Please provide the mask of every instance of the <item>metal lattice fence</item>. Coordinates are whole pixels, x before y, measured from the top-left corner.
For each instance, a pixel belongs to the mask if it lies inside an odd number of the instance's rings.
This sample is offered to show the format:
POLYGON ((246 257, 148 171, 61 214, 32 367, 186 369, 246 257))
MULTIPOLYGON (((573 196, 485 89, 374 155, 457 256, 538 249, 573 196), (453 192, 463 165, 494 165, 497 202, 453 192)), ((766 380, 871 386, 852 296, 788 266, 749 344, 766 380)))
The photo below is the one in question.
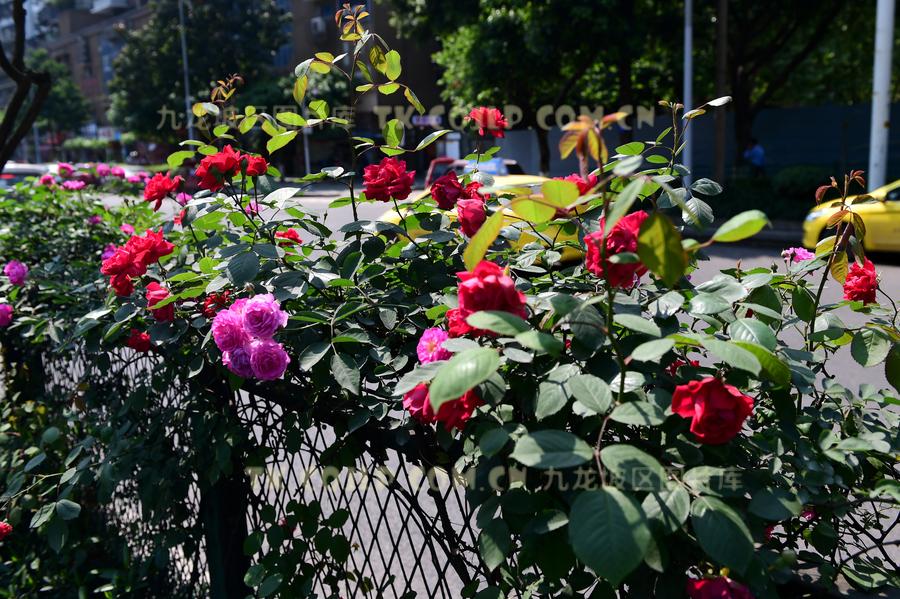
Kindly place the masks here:
MULTIPOLYGON (((335 446, 338 437, 331 426, 287 415, 279 402, 238 391, 233 400, 236 416, 250 440, 268 456, 263 467, 247 468, 246 533, 267 528, 267 514, 287 515, 293 503, 316 509, 324 522, 339 517, 338 531, 349 541, 348 554, 337 575, 329 567, 316 570, 311 591, 317 596, 368 597, 456 597, 481 567, 477 551, 477 533, 474 517, 467 505, 463 483, 442 468, 432 468, 424 457, 416 459, 414 446, 394 447, 381 443, 363 447, 350 462, 335 466, 333 461, 323 459, 335 446)), ((210 528, 201 515, 203 473, 192 473, 194 481, 172 511, 181 516, 174 520, 150 519, 140 501, 137 480, 127 477, 116 486, 107 514, 138 560, 156 560, 165 537, 166 584, 176 596, 215 596, 216 574, 207 557, 210 528)), ((109 354, 109 366, 100 367, 88 357, 78 353, 45 359, 46 393, 70 401, 90 387, 126 398, 138 384, 151 384, 158 361, 150 356, 137 356, 128 349, 109 354)), ((153 399, 158 410, 177 409, 192 387, 172 384, 153 399)), ((315 542, 308 542, 302 562, 327 564, 328 558, 315 542)), ((183 431, 170 430, 172 451, 192 442, 183 431)), ((286 545, 303 534, 299 528, 286 532, 282 543, 286 545)), ((108 416, 102 407, 93 409, 87 417, 101 420, 108 416)), ((266 540, 259 555, 272 549, 266 540)))

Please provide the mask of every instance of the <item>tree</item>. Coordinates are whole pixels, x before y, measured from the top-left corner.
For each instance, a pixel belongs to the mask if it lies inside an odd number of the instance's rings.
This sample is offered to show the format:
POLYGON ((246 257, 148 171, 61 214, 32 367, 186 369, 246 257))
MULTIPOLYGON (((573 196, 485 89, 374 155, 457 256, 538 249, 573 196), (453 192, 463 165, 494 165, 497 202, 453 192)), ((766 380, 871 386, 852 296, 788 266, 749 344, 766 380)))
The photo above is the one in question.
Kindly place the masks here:
POLYGON ((26 63, 32 70, 49 74, 52 81, 52 86, 39 115, 38 123, 52 132, 69 132, 76 131, 91 119, 90 105, 73 80, 67 66, 53 59, 45 49, 38 49, 28 56, 26 63))
POLYGON ((4 112, 0 126, 0 171, 2 169, 38 117, 42 106, 50 93, 51 81, 49 74, 32 70, 25 63, 25 15, 24 0, 12 0, 12 15, 14 26, 14 36, 10 55, 0 43, 0 68, 15 84, 15 89, 4 112))
MULTIPOLYGON (((179 38, 178 0, 158 0, 154 5, 153 14, 145 26, 126 35, 126 43, 116 60, 114 77, 110 83, 111 97, 110 121, 122 128, 148 137, 165 140, 176 137, 168 121, 161 127, 161 111, 165 109, 178 113, 183 126, 184 93, 181 48, 179 38)), ((284 15, 274 0, 260 0, 253 2, 231 2, 224 0, 207 0, 203 2, 185 3, 185 20, 190 71, 190 85, 195 98, 200 98, 212 87, 210 82, 238 73, 248 84, 267 76, 275 51, 286 39, 283 29, 284 15)))
POLYGON ((664 36, 677 12, 677 6, 646 0, 572 0, 564 2, 549 0, 487 0, 479 2, 392 0, 396 10, 393 21, 401 35, 435 35, 443 45, 433 59, 445 70, 440 80, 445 99, 459 107, 482 104, 519 106, 523 112, 523 124, 535 128, 540 151, 541 172, 549 171, 550 152, 547 131, 538 124, 537 113, 540 106, 568 104, 604 105, 610 113, 623 104, 653 103, 661 97, 670 97, 674 92, 674 71, 666 65, 673 60, 671 53, 659 51, 668 40, 664 36))

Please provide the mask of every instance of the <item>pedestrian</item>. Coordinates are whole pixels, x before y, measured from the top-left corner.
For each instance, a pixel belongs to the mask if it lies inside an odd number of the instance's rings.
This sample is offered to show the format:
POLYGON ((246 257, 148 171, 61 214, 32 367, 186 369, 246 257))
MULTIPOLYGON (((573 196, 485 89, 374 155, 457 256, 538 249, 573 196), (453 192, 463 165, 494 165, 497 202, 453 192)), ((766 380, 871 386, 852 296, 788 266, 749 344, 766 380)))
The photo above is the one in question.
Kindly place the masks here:
POLYGON ((751 138, 748 143, 743 155, 744 159, 749 162, 753 176, 758 177, 765 177, 765 150, 756 138, 751 138))

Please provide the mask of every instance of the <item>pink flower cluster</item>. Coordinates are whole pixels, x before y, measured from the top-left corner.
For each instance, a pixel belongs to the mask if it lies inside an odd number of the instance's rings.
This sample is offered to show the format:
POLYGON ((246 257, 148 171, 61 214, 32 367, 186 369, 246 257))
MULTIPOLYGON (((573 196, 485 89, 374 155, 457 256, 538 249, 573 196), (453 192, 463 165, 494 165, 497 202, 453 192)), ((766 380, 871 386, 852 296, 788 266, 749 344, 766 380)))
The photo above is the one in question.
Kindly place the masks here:
POLYGON ((254 377, 261 380, 274 380, 282 377, 290 360, 282 345, 273 339, 275 332, 287 324, 288 314, 281 309, 278 301, 270 294, 261 294, 248 299, 239 299, 227 309, 219 312, 212 323, 212 335, 217 346, 223 353, 223 364, 233 373, 243 378, 254 377))
POLYGON ((12 306, 6 303, 0 303, 0 328, 4 328, 8 326, 12 323, 13 317, 13 310, 12 306))
POLYGON ((3 270, 4 274, 8 277, 11 284, 15 286, 23 286, 27 277, 29 270, 28 266, 17 260, 12 260, 6 264, 3 270))

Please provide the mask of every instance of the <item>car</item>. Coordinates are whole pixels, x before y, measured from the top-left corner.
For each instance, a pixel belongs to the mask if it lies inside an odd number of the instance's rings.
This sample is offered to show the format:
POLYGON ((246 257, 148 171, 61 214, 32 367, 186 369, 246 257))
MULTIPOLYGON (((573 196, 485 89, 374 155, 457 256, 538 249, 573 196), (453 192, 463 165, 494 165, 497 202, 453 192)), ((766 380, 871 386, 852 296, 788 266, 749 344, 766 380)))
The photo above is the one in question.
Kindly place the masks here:
MULTIPOLYGON (((861 216, 865 226, 864 247, 869 251, 900 252, 900 179, 864 195, 849 197, 848 201, 862 198, 866 195, 876 200, 851 205, 853 211, 861 216)), ((827 235, 827 222, 832 215, 836 213, 841 204, 840 200, 831 200, 819 204, 808 213, 803 226, 803 245, 809 249, 814 249, 818 242, 827 235)))
POLYGON ((49 172, 47 165, 12 162, 8 162, 4 167, 0 176, 0 189, 11 187, 26 180, 29 177, 39 177, 49 172))
MULTIPOLYGON (((491 187, 497 189, 531 187, 538 187, 550 178, 526 174, 515 161, 501 158, 493 158, 478 165, 478 171, 491 175, 493 179, 491 187)), ((476 162, 457 159, 437 158, 432 161, 426 174, 426 189, 400 205, 403 212, 403 204, 410 204, 429 196, 431 184, 438 178, 451 171, 460 175, 474 171, 476 162)), ((578 241, 577 233, 566 233, 554 225, 549 225, 540 235, 546 238, 553 239, 558 243, 578 241)), ((530 227, 520 227, 520 237, 511 245, 516 248, 521 248, 530 243, 538 242, 547 244, 533 232, 530 227)), ((561 248, 561 261, 567 263, 579 260, 583 257, 583 251, 568 246, 561 248)), ((504 227, 519 225, 524 222, 510 208, 504 208, 504 227)), ((391 209, 381 215, 379 221, 400 225, 400 217, 396 210, 391 209)), ((412 227, 408 232, 410 237, 414 238, 427 234, 426 230, 412 227)), ((457 215, 455 211, 451 210, 446 212, 448 218, 452 221, 456 221, 457 215)))

